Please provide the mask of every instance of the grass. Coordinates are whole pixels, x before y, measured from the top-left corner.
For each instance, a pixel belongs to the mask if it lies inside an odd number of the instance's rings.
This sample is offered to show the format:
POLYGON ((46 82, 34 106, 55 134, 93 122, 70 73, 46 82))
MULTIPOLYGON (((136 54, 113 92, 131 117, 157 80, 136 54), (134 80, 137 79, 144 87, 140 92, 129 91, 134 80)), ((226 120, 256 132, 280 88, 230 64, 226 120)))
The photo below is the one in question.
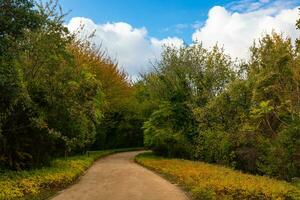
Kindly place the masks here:
POLYGON ((158 173, 163 175, 168 179, 174 181, 180 185, 190 193, 194 199, 209 200, 216 200, 220 199, 233 200, 276 200, 300 200, 300 189, 293 185, 284 181, 280 181, 266 177, 246 174, 241 172, 224 167, 200 162, 176 159, 167 159, 155 156, 151 153, 142 153, 135 158, 136 162, 158 173))
POLYGON ((0 174, 0 200, 21 199, 32 200, 45 199, 53 195, 58 191, 68 186, 76 181, 78 177, 82 175, 93 163, 94 161, 98 159, 114 153, 134 150, 138 150, 136 149, 121 149, 89 152, 89 156, 87 155, 76 156, 70 157, 66 159, 62 158, 58 159, 52 161, 51 166, 38 169, 19 171, 21 172, 11 171, 6 171, 0 174))
POLYGON ((298 187, 299 189, 300 187, 300 181, 297 181, 294 185, 298 187))

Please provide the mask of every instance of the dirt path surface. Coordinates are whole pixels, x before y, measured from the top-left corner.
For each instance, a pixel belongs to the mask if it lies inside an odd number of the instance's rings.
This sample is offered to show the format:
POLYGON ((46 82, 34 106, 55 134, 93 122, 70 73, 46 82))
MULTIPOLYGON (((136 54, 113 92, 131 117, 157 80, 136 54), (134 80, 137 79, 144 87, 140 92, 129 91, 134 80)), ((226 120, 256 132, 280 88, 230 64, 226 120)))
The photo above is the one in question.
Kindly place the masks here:
POLYGON ((125 153, 120 153, 109 156, 94 163, 94 164, 79 181, 79 182, 67 189, 62 191, 51 200, 188 200, 188 197, 179 189, 175 186, 154 173, 134 163, 134 157, 141 152, 127 152, 125 153))

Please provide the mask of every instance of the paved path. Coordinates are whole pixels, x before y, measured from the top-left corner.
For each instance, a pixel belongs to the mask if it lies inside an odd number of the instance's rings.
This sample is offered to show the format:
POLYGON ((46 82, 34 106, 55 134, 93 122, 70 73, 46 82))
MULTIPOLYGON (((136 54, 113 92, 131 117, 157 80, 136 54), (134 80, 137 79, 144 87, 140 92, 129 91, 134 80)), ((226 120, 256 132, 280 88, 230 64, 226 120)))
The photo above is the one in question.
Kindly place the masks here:
POLYGON ((109 156, 94 163, 94 165, 89 169, 85 175, 81 177, 80 181, 69 188, 60 192, 57 196, 56 196, 51 200, 188 200, 187 196, 179 189, 175 186, 154 173, 134 163, 134 158, 139 152, 128 152, 124 153, 120 153, 109 156))

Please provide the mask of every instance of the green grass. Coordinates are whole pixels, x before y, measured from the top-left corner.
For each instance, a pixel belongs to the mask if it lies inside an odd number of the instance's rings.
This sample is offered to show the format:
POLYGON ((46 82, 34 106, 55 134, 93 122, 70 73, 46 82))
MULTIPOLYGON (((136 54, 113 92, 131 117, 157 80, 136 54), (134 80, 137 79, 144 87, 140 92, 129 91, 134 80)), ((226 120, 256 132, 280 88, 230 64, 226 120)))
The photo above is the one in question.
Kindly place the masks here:
POLYGON ((178 159, 168 159, 155 156, 150 153, 144 153, 139 155, 135 158, 136 162, 162 175, 173 182, 177 183, 189 192, 194 199, 205 200, 271 200, 300 200, 300 188, 290 183, 269 178, 268 177, 246 174, 239 171, 221 166, 200 162, 178 159))
POLYGON ((298 180, 293 183, 294 185, 300 189, 300 181, 298 177, 298 180))
POLYGON ((68 186, 76 181, 78 177, 82 175, 93 163, 96 159, 102 158, 113 153, 137 150, 137 148, 132 148, 130 149, 121 149, 89 152, 89 156, 87 155, 83 155, 70 157, 66 159, 62 158, 58 159, 52 161, 51 166, 38 169, 19 171, 20 172, 12 171, 6 171, 0 174, 0 200, 19 199, 34 200, 45 199, 53 195, 58 191, 68 186))

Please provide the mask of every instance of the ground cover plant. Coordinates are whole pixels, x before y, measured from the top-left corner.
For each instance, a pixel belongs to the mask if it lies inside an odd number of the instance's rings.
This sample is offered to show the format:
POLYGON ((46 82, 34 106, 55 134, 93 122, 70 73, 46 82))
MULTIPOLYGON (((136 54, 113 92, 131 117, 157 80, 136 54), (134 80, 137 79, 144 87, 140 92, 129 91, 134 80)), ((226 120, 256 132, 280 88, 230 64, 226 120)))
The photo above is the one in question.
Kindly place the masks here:
POLYGON ((80 175, 92 165, 94 161, 98 159, 114 153, 126 151, 137 150, 136 147, 132 149, 119 149, 113 150, 95 151, 91 151, 84 155, 73 156, 66 158, 61 158, 53 160, 50 165, 39 169, 27 170, 16 172, 18 171, 2 171, 0 174, 0 199, 39 199, 41 196, 43 200, 45 197, 53 195, 56 191, 64 188, 75 182, 80 175))
POLYGON ((179 184, 189 191, 195 199, 203 200, 218 199, 227 199, 238 200, 251 199, 267 200, 272 199, 276 200, 293 199, 295 200, 300 198, 300 188, 284 181, 280 181, 266 177, 247 174, 225 167, 220 166, 197 161, 193 161, 178 159, 169 159, 155 156, 151 153, 145 153, 137 156, 136 158, 136 162, 162 175, 179 184))

